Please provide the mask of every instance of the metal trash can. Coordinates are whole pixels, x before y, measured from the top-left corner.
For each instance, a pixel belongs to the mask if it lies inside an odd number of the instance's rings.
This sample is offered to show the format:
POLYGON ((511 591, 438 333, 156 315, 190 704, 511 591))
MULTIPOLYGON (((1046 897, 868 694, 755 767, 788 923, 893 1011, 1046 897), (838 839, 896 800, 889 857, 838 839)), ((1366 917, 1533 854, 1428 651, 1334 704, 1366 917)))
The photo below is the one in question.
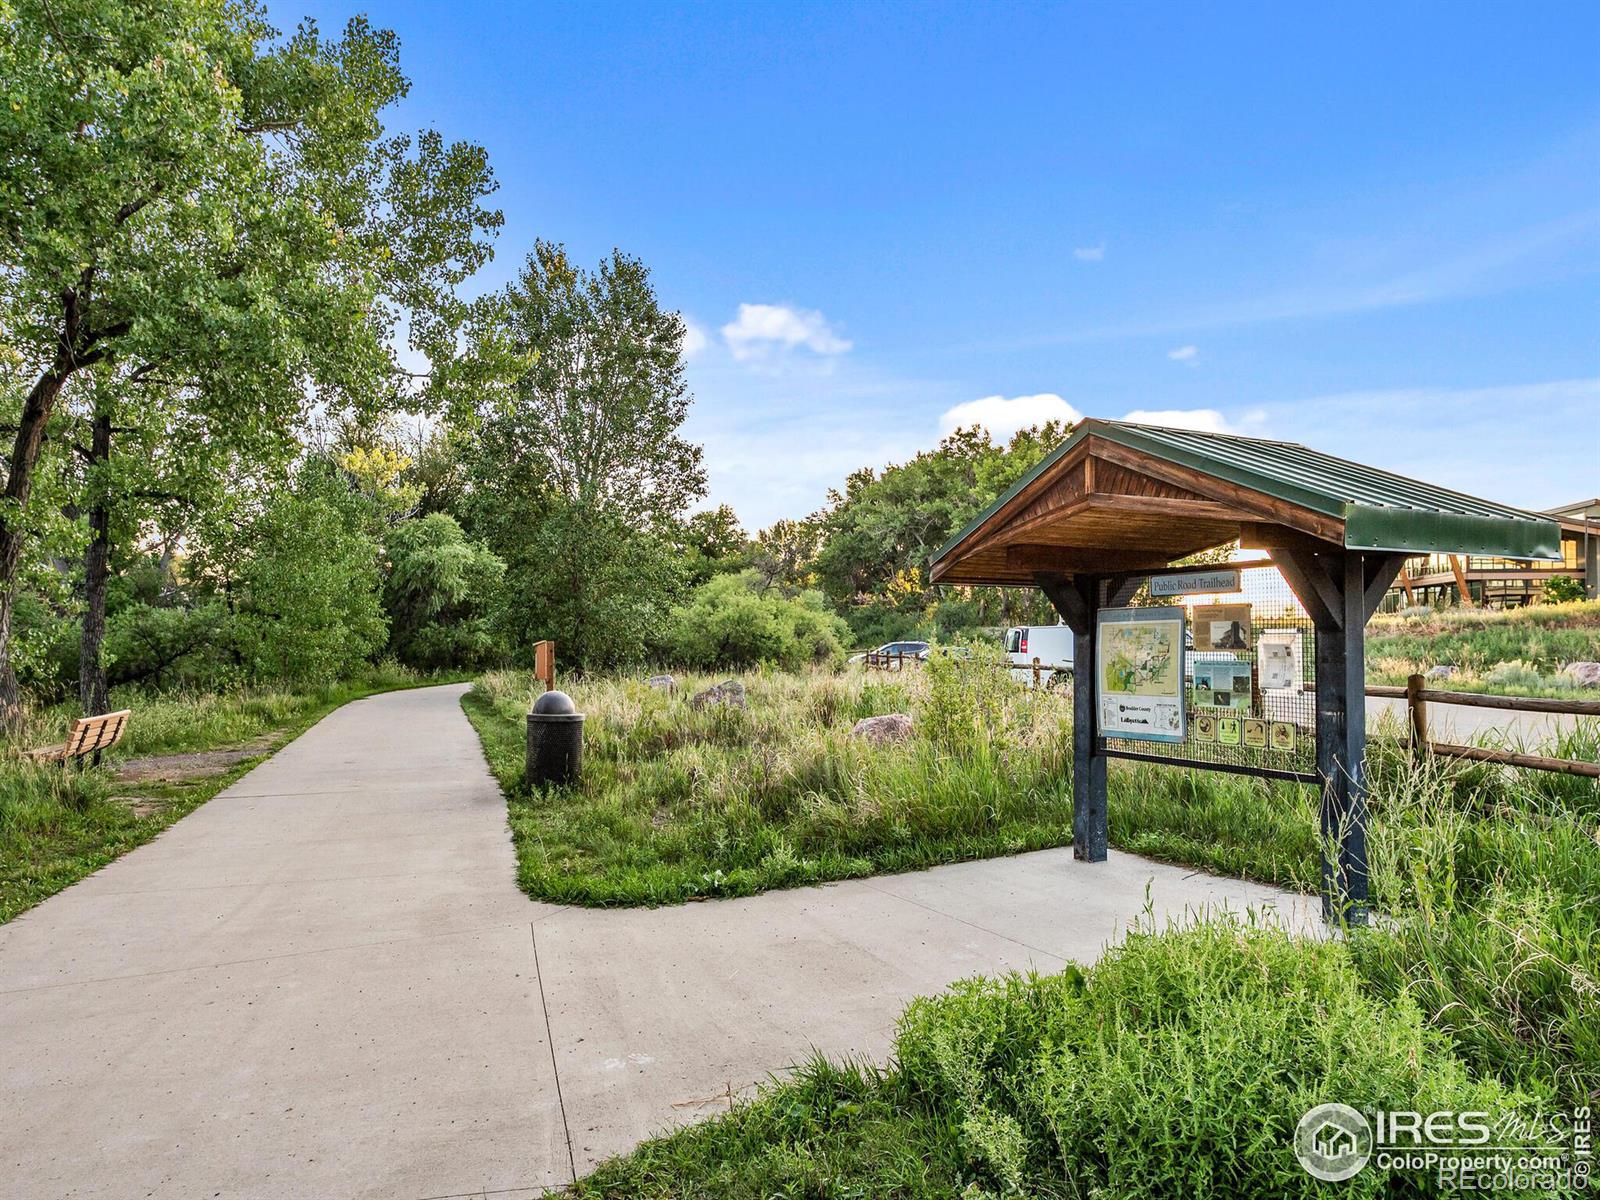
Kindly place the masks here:
POLYGON ((577 780, 581 772, 581 753, 584 716, 576 711, 572 699, 564 692, 553 690, 544 693, 536 700, 527 718, 526 753, 526 779, 531 788, 565 784, 577 780))

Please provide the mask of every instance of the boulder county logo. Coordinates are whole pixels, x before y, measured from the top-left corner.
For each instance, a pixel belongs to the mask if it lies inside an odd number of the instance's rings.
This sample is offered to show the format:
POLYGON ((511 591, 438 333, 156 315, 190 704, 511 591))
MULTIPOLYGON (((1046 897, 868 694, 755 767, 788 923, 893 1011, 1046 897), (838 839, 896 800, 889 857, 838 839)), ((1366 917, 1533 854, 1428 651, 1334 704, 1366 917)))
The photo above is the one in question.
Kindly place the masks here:
POLYGON ((1295 1130, 1294 1146, 1297 1159, 1308 1174, 1322 1181, 1337 1182, 1352 1177, 1367 1164, 1373 1149, 1372 1131, 1366 1118, 1356 1109, 1340 1103, 1327 1103, 1311 1108, 1300 1120, 1295 1130))

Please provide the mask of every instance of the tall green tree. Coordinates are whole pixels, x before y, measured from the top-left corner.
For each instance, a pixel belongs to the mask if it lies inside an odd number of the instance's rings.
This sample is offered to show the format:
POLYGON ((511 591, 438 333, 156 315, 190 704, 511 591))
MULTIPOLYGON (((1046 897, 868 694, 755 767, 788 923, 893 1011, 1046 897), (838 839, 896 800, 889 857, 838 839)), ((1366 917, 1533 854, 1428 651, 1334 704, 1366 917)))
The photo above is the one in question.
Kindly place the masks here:
MULTIPOLYGON (((1017 433, 1008 444, 996 445, 982 428, 958 429, 936 448, 880 470, 865 468, 849 475, 844 490, 831 493, 829 507, 816 518, 821 542, 812 565, 821 588, 851 619, 859 634, 896 636, 925 624, 926 615, 939 598, 939 591, 927 582, 928 563, 939 548, 1066 437, 1069 429, 1050 423, 1017 433)), ((1016 620, 1039 616, 1042 611, 1028 592, 984 589, 985 595, 959 598, 971 621, 1016 620)))
POLYGON ((347 474, 323 456, 311 456, 297 468, 291 487, 273 489, 255 511, 246 513, 201 558, 198 567, 225 598, 231 614, 229 635, 236 660, 249 679, 321 684, 351 672, 384 648, 389 626, 381 604, 380 548, 371 532, 375 523, 374 502, 352 487, 347 474))
MULTIPOLYGON (((63 392, 88 371, 107 374, 85 443, 96 464, 110 459, 117 430, 154 419, 149 388, 208 416, 222 450, 294 426, 312 402, 332 410, 382 408, 409 390, 393 349, 401 333, 433 358, 449 355, 461 309, 452 288, 485 261, 500 215, 481 205, 493 184, 482 149, 427 131, 415 137, 385 134, 379 115, 408 91, 394 36, 357 17, 333 40, 308 21, 282 39, 250 2, 171 0, 159 5, 101 0, 14 0, 0 8, 0 215, 0 321, 14 355, 14 436, 0 506, 0 706, 14 712, 18 694, 11 659, 11 614, 43 449, 63 392)), ((112 523, 90 513, 91 545, 105 545, 112 523)), ((89 592, 103 584, 102 555, 91 550, 89 592)))
POLYGON ((504 563, 485 547, 466 538, 454 517, 444 513, 433 513, 398 523, 389 533, 385 547, 389 567, 384 587, 384 604, 390 620, 390 649, 403 663, 425 669, 472 668, 487 665, 499 657, 492 622, 493 607, 504 573, 504 563))
POLYGON ((678 314, 661 307, 643 263, 616 251, 591 272, 571 263, 562 247, 540 242, 515 283, 475 306, 469 350, 451 376, 456 393, 470 395, 479 422, 470 453, 469 533, 486 541, 506 563, 507 629, 522 650, 541 638, 556 638, 566 661, 599 666, 640 658, 662 634, 667 613, 681 590, 683 569, 676 543, 682 511, 705 492, 701 450, 679 432, 690 406, 681 352, 685 328, 678 314))
POLYGON ((748 564, 749 540, 731 506, 723 504, 715 508, 696 512, 681 523, 678 539, 685 559, 686 580, 690 586, 698 586, 716 575, 743 570, 748 564))

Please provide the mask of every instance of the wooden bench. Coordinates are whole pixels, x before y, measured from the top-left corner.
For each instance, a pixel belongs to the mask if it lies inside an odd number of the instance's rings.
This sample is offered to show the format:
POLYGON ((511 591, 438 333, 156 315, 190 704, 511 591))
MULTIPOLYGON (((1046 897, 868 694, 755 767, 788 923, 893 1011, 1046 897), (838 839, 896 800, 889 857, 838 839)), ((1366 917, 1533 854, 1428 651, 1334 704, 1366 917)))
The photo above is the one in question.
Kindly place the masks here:
POLYGON ((131 710, 122 710, 116 712, 73 720, 65 744, 30 751, 28 756, 36 761, 65 763, 69 760, 77 760, 80 764, 85 757, 92 755, 93 765, 99 765, 102 752, 118 743, 123 736, 131 710))

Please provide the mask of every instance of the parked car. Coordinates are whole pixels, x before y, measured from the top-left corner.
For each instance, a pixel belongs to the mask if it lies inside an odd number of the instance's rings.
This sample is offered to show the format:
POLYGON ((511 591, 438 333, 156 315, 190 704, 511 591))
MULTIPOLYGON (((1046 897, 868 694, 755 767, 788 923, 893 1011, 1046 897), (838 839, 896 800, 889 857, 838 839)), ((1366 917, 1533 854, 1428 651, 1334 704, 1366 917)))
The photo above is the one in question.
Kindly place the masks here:
POLYGON ((887 669, 899 669, 905 659, 915 660, 924 657, 929 648, 929 642, 923 641, 908 640, 887 643, 873 650, 852 655, 847 661, 852 664, 864 664, 871 655, 879 659, 879 665, 885 665, 887 669), (881 660, 888 659, 887 665, 881 660))
POLYGON ((926 663, 934 654, 954 659, 967 659, 971 657, 971 651, 969 647, 962 645, 929 647, 920 652, 917 656, 918 660, 926 663))
POLYGON ((1073 632, 1065 624, 1049 626, 1010 627, 1006 632, 1004 645, 1014 679, 1032 685, 1033 677, 1032 663, 1036 657, 1040 662, 1039 687, 1058 686, 1070 682, 1073 657, 1073 632))

